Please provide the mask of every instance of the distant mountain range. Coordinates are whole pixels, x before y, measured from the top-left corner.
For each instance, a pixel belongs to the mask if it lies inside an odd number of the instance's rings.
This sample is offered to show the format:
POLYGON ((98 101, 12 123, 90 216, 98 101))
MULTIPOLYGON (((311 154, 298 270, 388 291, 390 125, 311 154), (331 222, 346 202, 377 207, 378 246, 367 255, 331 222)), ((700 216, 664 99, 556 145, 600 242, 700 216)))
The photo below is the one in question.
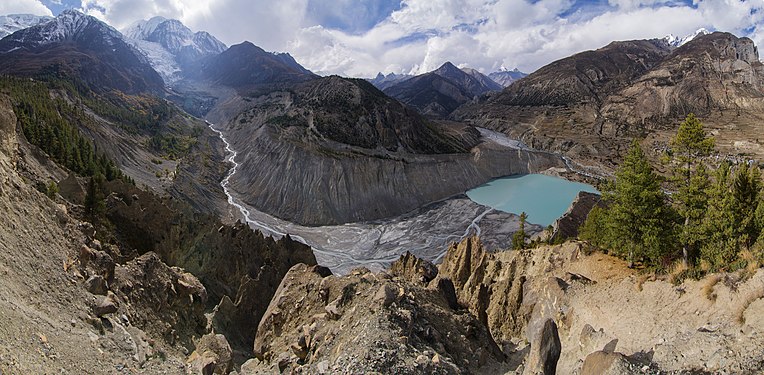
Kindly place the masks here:
POLYGON ((0 39, 15 32, 24 29, 44 23, 51 21, 54 17, 44 16, 39 16, 27 14, 16 14, 12 15, 0 16, 0 39))
POLYGON ((518 80, 527 76, 529 74, 521 72, 516 68, 513 70, 500 70, 489 74, 488 77, 497 83, 504 87, 507 87, 518 80))
POLYGON ((416 109, 421 113, 427 116, 441 118, 446 116, 461 105, 480 95, 493 91, 500 91, 503 87, 478 71, 473 69, 459 69, 450 62, 446 62, 439 68, 431 72, 401 80, 398 75, 390 79, 385 77, 377 81, 385 93, 416 109))
MULTIPOLYGON (((101 93, 137 95, 153 104, 168 98, 196 116, 206 116, 224 129, 237 132, 236 147, 245 148, 257 138, 262 150, 242 149, 261 164, 243 166, 231 186, 252 195, 251 203, 267 212, 310 224, 336 223, 379 218, 404 212, 399 205, 390 210, 378 208, 353 217, 352 211, 330 212, 327 198, 338 186, 327 186, 317 194, 295 189, 292 195, 306 194, 299 213, 296 206, 281 207, 277 191, 253 191, 241 183, 255 176, 267 177, 274 187, 297 182, 300 172, 283 177, 261 170, 267 149, 280 150, 294 159, 268 159, 279 165, 302 165, 302 158, 312 158, 322 166, 304 164, 304 168, 324 168, 327 175, 341 175, 337 168, 354 168, 345 191, 353 192, 368 182, 397 178, 401 189, 413 189, 417 195, 408 208, 450 195, 498 173, 496 165, 480 172, 480 178, 464 179, 460 171, 475 169, 466 156, 481 140, 473 125, 503 132, 536 148, 560 152, 587 160, 599 160, 611 167, 626 140, 670 129, 680 116, 690 112, 730 122, 732 112, 737 126, 755 139, 752 127, 764 110, 764 70, 752 41, 729 34, 700 31, 688 37, 614 42, 598 50, 586 51, 554 62, 527 76, 516 70, 495 72, 487 76, 471 68, 460 69, 448 62, 431 72, 414 76, 389 74, 366 81, 316 76, 287 53, 270 53, 247 41, 228 48, 207 32, 193 32, 176 20, 154 18, 136 23, 122 33, 94 18, 70 9, 53 18, 18 16, 4 17, 2 29, 14 32, 0 40, 0 73, 27 77, 71 79, 101 93), (446 173, 456 182, 434 190, 409 175, 395 177, 400 159, 415 165, 430 155, 456 154, 461 166, 446 173), (361 165, 366 162, 390 168, 372 179, 361 165), (359 164, 340 162, 352 156, 359 164)), ((118 102, 125 110, 138 112, 144 108, 132 98, 118 102)), ((358 196, 370 207, 378 196, 358 196)), ((169 144, 178 140, 154 139, 156 145, 169 144)))
POLYGON ((300 65, 288 53, 281 54, 269 53, 249 42, 244 42, 233 46, 219 55, 212 56, 202 61, 198 71, 190 76, 210 81, 214 83, 237 88, 244 88, 256 85, 295 82, 301 82, 319 77, 300 65))

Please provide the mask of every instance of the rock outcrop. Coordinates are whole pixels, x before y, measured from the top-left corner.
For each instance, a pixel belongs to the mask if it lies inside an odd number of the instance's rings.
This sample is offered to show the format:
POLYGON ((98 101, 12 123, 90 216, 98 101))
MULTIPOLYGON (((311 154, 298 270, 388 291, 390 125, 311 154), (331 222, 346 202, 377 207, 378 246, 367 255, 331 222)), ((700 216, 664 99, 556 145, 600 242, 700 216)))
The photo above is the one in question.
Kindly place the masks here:
POLYGON ((152 194, 121 183, 115 183, 108 186, 113 193, 108 200, 107 216, 114 222, 120 223, 115 230, 120 239, 139 253, 156 252, 166 263, 183 268, 200 279, 205 286, 212 306, 219 304, 213 318, 213 324, 216 332, 225 334, 232 347, 237 351, 251 346, 259 319, 283 277, 292 265, 300 263, 315 264, 316 260, 310 248, 287 237, 277 241, 252 230, 249 226, 239 223, 232 226, 222 225, 219 220, 204 214, 195 213, 182 203, 159 198, 152 194))
POLYGON ((526 366, 524 369, 524 374, 534 375, 538 374, 549 375, 556 375, 557 364, 562 350, 559 336, 557 326, 552 319, 547 319, 540 330, 534 334, 531 340, 530 354, 526 360, 526 366))
POLYGON ((764 305, 761 299, 764 273, 760 270, 743 282, 738 274, 725 275, 726 285, 711 283, 717 300, 712 301, 706 298, 709 280, 694 281, 688 280, 678 287, 662 279, 643 281, 621 261, 600 253, 585 255, 581 250, 581 244, 572 242, 529 250, 486 253, 477 238, 469 238, 451 247, 430 287, 435 288, 437 280, 453 280, 459 301, 480 321, 485 322, 491 334, 507 355, 512 368, 524 362, 524 372, 543 372, 544 363, 553 363, 539 358, 557 358, 557 373, 582 373, 586 358, 586 371, 621 373, 692 371, 755 373, 764 369, 764 364, 755 353, 764 343, 758 335, 760 319, 754 318, 764 305), (555 324, 561 350, 557 349, 550 324, 555 324))
POLYGON ((422 373, 472 373, 478 369, 498 365, 504 357, 482 324, 467 312, 454 312, 440 293, 401 280, 397 281, 384 273, 375 274, 361 268, 344 277, 324 276, 313 267, 298 264, 286 275, 259 326, 254 351, 258 359, 242 366, 242 374, 272 371, 287 371, 342 374, 374 372, 407 374, 422 373))
POLYGON ((177 342, 188 349, 194 349, 193 338, 202 336, 206 331, 207 321, 204 314, 208 296, 205 288, 195 277, 178 268, 168 266, 154 253, 150 252, 117 267, 115 281, 111 287, 115 294, 112 299, 119 299, 123 303, 118 303, 119 311, 134 325, 140 328, 154 337, 161 337, 171 343, 177 342))
POLYGON ((233 352, 225 337, 219 334, 209 334, 202 337, 196 344, 196 349, 190 356, 188 361, 189 365, 188 372, 197 375, 220 374, 224 375, 229 374, 233 367, 232 358, 233 352))
POLYGON ((592 209, 600 203, 602 197, 598 194, 590 193, 581 191, 575 198, 566 212, 561 217, 557 219, 553 225, 554 228, 553 239, 559 241, 570 239, 576 239, 578 235, 578 231, 580 227, 585 221, 592 209))
POLYGON ((420 259, 408 252, 407 252, 396 261, 392 263, 389 270, 391 274, 408 280, 413 282, 417 282, 427 284, 437 276, 438 272, 437 267, 430 262, 420 259))

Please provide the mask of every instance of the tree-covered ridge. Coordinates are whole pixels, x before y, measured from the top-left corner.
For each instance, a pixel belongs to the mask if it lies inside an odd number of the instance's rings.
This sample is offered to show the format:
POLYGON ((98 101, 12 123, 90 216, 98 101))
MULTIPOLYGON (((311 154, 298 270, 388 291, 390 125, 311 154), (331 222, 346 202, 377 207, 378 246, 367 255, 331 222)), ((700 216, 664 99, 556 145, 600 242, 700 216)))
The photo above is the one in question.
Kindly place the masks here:
POLYGON ((57 163, 82 176, 103 175, 108 181, 123 177, 122 173, 115 163, 102 153, 98 152, 92 142, 79 132, 77 125, 94 126, 94 120, 85 113, 83 108, 75 106, 61 98, 52 98, 47 84, 30 80, 5 76, 0 78, 0 90, 11 98, 20 128, 28 141, 45 152, 57 163))
POLYGON ((680 261, 686 275, 700 275, 706 272, 725 270, 730 271, 747 267, 758 268, 764 261, 764 189, 759 168, 748 163, 733 165, 726 161, 713 162, 707 157, 713 150, 714 140, 706 135, 699 120, 690 114, 681 125, 666 157, 672 172, 671 178, 664 184, 661 177, 654 171, 637 141, 633 142, 628 154, 613 180, 604 183, 602 205, 592 210, 580 231, 582 238, 599 248, 654 269, 665 270, 673 263, 680 261))

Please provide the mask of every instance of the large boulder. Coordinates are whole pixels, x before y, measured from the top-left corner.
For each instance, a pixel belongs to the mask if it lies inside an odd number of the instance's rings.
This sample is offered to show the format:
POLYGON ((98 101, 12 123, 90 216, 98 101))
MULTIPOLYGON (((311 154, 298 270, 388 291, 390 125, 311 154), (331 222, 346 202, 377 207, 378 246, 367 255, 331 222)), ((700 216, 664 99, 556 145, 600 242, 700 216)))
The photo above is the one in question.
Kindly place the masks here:
POLYGON ((430 262, 419 258, 407 251, 404 255, 401 255, 399 259, 390 266, 390 273, 396 276, 404 278, 415 282, 428 283, 436 277, 439 269, 430 262))
POLYGON ((189 356, 187 373, 197 375, 228 374, 232 367, 232 360, 233 352, 228 342, 224 336, 220 334, 207 334, 201 338, 197 344, 196 350, 189 356))
POLYGON ((561 344, 556 323, 551 319, 547 319, 541 328, 531 339, 530 353, 526 360, 526 364, 523 374, 528 375, 534 375, 539 374, 548 375, 552 375, 556 374, 557 363, 560 357, 561 351, 561 344))
POLYGON ((604 351, 597 351, 588 355, 585 360, 581 371, 581 375, 632 375, 642 373, 638 367, 632 364, 626 356, 620 353, 604 351))

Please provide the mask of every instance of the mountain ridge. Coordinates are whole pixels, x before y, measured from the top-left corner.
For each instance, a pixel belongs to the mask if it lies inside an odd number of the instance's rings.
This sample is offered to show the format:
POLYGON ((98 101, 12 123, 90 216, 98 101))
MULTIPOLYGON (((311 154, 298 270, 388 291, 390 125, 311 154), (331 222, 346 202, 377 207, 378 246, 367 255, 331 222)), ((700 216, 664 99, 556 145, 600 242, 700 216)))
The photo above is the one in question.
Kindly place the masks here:
POLYGON ((95 18, 73 10, 66 10, 48 22, 17 31, 0 40, 0 71, 9 74, 29 75, 50 74, 73 74, 87 82, 93 88, 100 90, 112 88, 129 93, 148 92, 160 92, 165 88, 162 79, 150 65, 144 55, 124 41, 120 32, 95 18))
POLYGON ((469 73, 456 67, 451 62, 446 62, 434 71, 412 77, 407 79, 396 81, 385 88, 383 92, 415 108, 424 115, 437 118, 444 118, 461 105, 475 98, 488 92, 501 90, 501 86, 484 75, 474 70, 469 73))
POLYGON ((451 118, 503 132, 536 148, 566 153, 582 162, 607 171, 613 168, 619 155, 633 137, 650 139, 656 147, 665 147, 672 131, 688 113, 693 112, 718 133, 717 138, 723 151, 733 153, 762 151, 754 145, 743 151, 737 146, 756 138, 759 108, 764 108, 764 93, 761 79, 764 67, 759 60, 757 48, 750 39, 737 37, 729 33, 716 32, 700 36, 679 47, 671 47, 661 39, 614 42, 597 50, 582 52, 549 64, 510 86, 499 94, 478 103, 470 103, 455 111, 451 118), (731 122, 743 133, 737 134, 728 130, 731 122))

